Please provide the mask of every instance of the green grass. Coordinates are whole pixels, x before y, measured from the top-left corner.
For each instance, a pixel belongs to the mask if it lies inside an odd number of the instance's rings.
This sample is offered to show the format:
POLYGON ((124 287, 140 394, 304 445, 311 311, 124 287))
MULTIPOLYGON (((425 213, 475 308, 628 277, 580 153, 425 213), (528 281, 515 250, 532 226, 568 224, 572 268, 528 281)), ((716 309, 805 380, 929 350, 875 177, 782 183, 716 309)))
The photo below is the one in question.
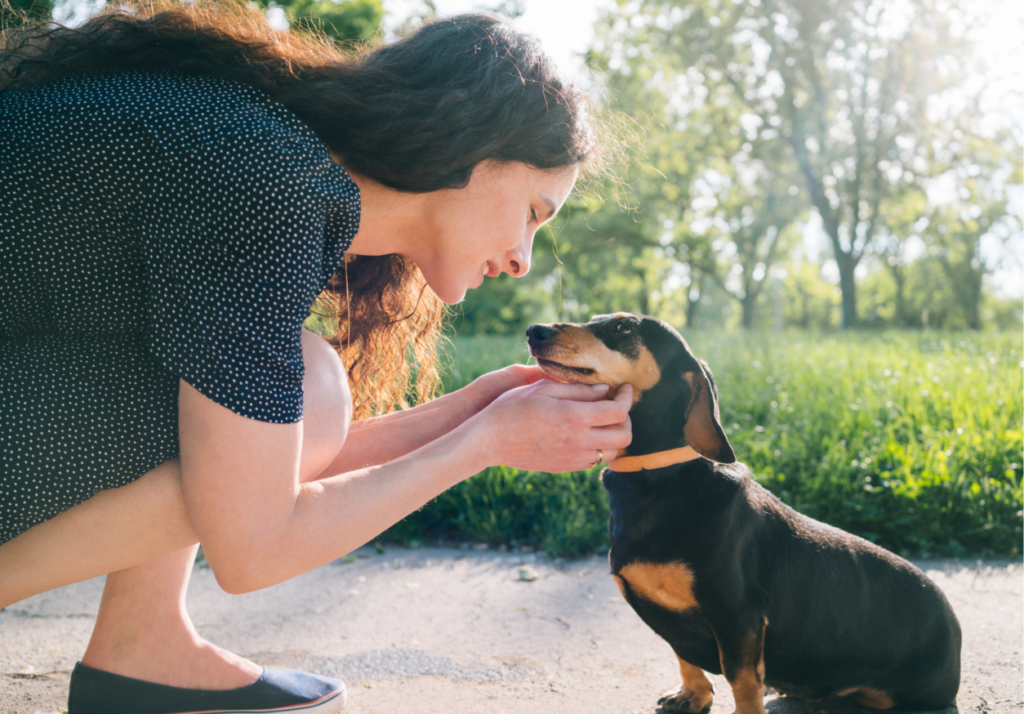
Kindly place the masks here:
MULTIPOLYGON (((907 556, 1018 555, 1022 537, 1022 334, 876 332, 835 335, 702 333, 685 335, 695 353, 709 362, 718 384, 723 425, 739 459, 749 465, 758 481, 800 512, 852 532, 907 556)), ((442 537, 502 543, 530 544, 564 556, 588 553, 606 546, 607 501, 596 470, 554 476, 495 467, 467 480, 391 529, 386 537, 402 540, 442 537)), ((527 361, 521 338, 476 337, 455 339, 448 386, 456 389, 480 374, 512 362, 527 361)))

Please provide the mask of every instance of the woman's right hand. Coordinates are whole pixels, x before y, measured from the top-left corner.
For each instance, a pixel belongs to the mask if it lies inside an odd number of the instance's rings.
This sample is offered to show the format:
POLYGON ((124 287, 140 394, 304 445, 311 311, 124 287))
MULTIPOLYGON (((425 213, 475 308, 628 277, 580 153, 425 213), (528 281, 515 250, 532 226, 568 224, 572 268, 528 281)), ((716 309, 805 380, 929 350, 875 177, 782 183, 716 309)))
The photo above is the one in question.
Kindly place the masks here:
POLYGON ((628 414, 632 401, 632 386, 622 385, 613 400, 607 400, 607 385, 564 384, 548 380, 506 391, 470 421, 479 432, 476 437, 485 440, 488 465, 503 465, 520 469, 555 473, 587 469, 595 464, 600 449, 606 461, 614 458, 618 450, 631 443, 631 424, 628 414))

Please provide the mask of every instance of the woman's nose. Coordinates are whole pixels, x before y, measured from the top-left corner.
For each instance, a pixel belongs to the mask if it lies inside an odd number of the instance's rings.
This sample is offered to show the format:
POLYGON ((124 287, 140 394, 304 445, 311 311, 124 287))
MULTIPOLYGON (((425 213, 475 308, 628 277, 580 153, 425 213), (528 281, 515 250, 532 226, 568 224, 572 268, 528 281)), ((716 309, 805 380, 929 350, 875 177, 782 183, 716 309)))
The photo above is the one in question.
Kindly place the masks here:
POLYGON ((521 277, 529 271, 530 267, 530 257, 532 245, 532 235, 529 235, 523 244, 506 254, 505 264, 502 268, 510 275, 517 278, 521 277))

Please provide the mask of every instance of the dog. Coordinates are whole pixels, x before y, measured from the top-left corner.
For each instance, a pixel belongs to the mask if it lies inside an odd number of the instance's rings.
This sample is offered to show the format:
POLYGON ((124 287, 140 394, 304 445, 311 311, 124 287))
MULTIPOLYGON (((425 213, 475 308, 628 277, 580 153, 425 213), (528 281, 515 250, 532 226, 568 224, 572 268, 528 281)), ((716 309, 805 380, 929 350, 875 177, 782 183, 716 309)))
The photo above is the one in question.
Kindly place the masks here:
POLYGON ((838 695, 874 709, 938 710, 953 704, 959 687, 961 636, 959 622, 942 592, 914 565, 877 545, 794 511, 757 483, 736 457, 720 423, 717 388, 708 364, 696 358, 678 332, 662 320, 635 314, 598 315, 586 324, 534 324, 527 331, 530 352, 546 375, 558 381, 610 385, 611 394, 627 382, 635 389, 630 412, 633 440, 601 474, 610 502, 610 571, 622 594, 643 621, 673 647, 683 682, 658 700, 665 710, 704 713, 712 707, 713 687, 705 673, 724 674, 734 693, 737 714, 763 714, 766 687, 813 702, 838 695))

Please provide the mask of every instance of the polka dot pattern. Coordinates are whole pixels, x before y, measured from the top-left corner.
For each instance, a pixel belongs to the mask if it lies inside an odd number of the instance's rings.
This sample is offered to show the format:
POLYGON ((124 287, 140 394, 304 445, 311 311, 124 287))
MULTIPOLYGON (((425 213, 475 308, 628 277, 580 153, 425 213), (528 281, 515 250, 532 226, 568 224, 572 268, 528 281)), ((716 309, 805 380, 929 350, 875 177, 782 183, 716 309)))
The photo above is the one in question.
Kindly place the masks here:
POLYGON ((20 91, 0 92, 0 543, 108 488, 124 486, 178 453, 177 386, 181 378, 212 400, 247 418, 290 424, 302 419, 301 325, 313 301, 333 275, 359 226, 359 191, 344 170, 331 160, 326 146, 292 112, 256 88, 222 79, 130 70, 107 75, 61 77, 20 91))

